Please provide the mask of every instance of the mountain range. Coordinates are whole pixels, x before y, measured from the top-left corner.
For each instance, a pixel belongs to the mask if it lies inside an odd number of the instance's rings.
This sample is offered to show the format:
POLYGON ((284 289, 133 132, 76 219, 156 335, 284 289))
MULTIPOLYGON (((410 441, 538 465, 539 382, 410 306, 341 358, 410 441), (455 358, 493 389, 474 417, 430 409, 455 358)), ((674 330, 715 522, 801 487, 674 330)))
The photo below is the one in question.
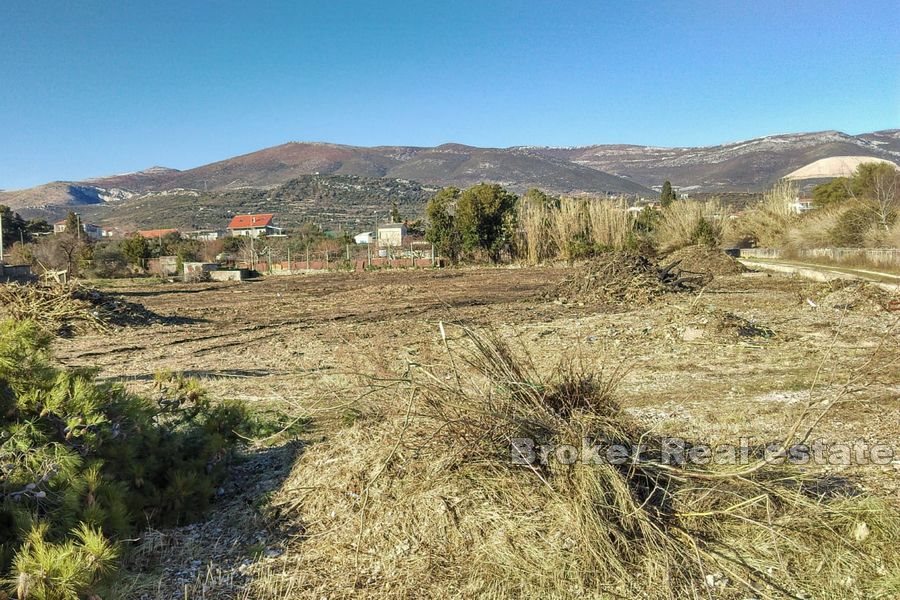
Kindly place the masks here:
MULTIPOLYGON (((323 143, 292 142, 186 170, 156 167, 137 172, 72 182, 55 182, 24 190, 0 192, 0 202, 27 216, 57 217, 74 207, 92 207, 97 220, 103 220, 111 210, 119 215, 118 221, 128 221, 122 210, 112 210, 128 200, 178 196, 186 198, 244 190, 275 190, 284 184, 306 175, 325 182, 331 177, 357 177, 356 186, 384 187, 384 180, 411 183, 426 189, 449 185, 465 187, 481 182, 498 183, 513 191, 522 192, 534 186, 556 194, 585 195, 621 194, 650 198, 666 179, 681 191, 693 193, 758 192, 770 186, 777 179, 816 160, 838 156, 868 156, 900 163, 900 128, 856 135, 833 131, 776 135, 714 146, 670 148, 621 144, 558 148, 533 146, 482 148, 451 143, 435 147, 394 146, 362 147, 323 143)), ((330 196, 338 209, 344 199, 336 193, 330 196)), ((291 189, 318 189, 303 185, 291 189)), ((184 208, 191 211, 189 200, 184 208)))

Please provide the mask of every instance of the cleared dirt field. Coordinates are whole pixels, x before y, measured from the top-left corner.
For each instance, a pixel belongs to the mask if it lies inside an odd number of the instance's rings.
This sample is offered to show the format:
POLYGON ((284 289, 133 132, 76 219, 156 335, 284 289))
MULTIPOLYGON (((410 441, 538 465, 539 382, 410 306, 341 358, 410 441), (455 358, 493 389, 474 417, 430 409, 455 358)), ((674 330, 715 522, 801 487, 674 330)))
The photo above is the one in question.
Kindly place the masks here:
MULTIPOLYGON (((138 389, 147 388, 157 370, 181 371, 200 378, 215 397, 243 399, 312 418, 312 431, 304 444, 336 434, 335 423, 319 424, 316 416, 341 407, 352 410, 360 375, 388 378, 403 372, 408 363, 431 363, 444 352, 438 324, 460 322, 493 329, 516 350, 530 356, 540 370, 549 370, 564 359, 577 359, 590 366, 628 369, 616 395, 626 409, 663 433, 709 443, 737 443, 742 436, 764 444, 781 438, 810 393, 837 395, 848 373, 871 358, 878 348, 880 367, 849 390, 848 401, 834 408, 813 436, 833 443, 859 440, 896 446, 900 428, 900 376, 897 313, 870 305, 851 307, 827 302, 833 287, 776 274, 750 273, 718 277, 699 294, 668 295, 644 307, 590 306, 554 301, 551 291, 571 270, 550 267, 406 271, 278 277, 238 284, 126 284, 113 290, 163 316, 178 317, 176 324, 126 328, 113 334, 76 337, 57 341, 57 357, 68 366, 99 366, 102 376, 121 380, 138 389)), ((832 466, 828 470, 881 497, 900 503, 900 453, 889 466, 832 466)), ((198 544, 190 551, 171 552, 170 560, 183 561, 203 553, 198 544)), ((223 539, 221 521, 206 537, 223 539)), ((290 544, 281 544, 278 553, 295 551, 290 544)), ((447 327, 449 337, 459 336, 458 330, 447 327)))
MULTIPOLYGON (((896 313, 864 307, 857 309, 819 306, 832 287, 776 274, 750 273, 716 278, 701 294, 673 294, 646 307, 582 306, 553 302, 551 289, 569 272, 564 268, 434 270, 276 277, 238 284, 131 284, 113 290, 163 316, 177 317, 181 324, 126 328, 112 334, 58 340, 57 357, 68 366, 99 366, 102 376, 126 381, 138 388, 160 370, 179 371, 200 378, 216 397, 289 403, 301 408, 311 402, 322 406, 323 384, 350 374, 382 375, 400 372, 407 361, 421 362, 441 351, 438 322, 459 322, 492 329, 513 340, 512 346, 548 370, 567 357, 609 367, 622 365, 629 371, 618 392, 622 403, 635 413, 659 422, 670 432, 708 441, 727 440, 740 435, 775 439, 818 375, 817 386, 839 383, 841 375, 868 359, 880 343, 890 352, 897 352, 896 313), (724 314, 741 317, 763 331, 743 336, 729 327, 724 314)), ((900 368, 895 363, 821 424, 821 435, 894 443, 900 430, 900 368)), ((896 470, 872 482, 897 495, 896 470)))

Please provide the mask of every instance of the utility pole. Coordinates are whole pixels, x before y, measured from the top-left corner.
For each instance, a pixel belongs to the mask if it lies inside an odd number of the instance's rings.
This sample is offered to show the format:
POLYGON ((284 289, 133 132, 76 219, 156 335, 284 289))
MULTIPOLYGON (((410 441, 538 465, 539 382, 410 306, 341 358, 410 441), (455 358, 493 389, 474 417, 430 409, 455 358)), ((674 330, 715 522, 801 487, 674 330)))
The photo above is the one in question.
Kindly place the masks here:
POLYGON ((250 250, 251 270, 255 270, 256 266, 255 254, 254 247, 254 234, 253 227, 255 224, 255 217, 251 217, 251 228, 249 232, 250 242, 250 250))
POLYGON ((0 210, 0 264, 2 264, 4 256, 4 250, 3 229, 3 214, 0 210))

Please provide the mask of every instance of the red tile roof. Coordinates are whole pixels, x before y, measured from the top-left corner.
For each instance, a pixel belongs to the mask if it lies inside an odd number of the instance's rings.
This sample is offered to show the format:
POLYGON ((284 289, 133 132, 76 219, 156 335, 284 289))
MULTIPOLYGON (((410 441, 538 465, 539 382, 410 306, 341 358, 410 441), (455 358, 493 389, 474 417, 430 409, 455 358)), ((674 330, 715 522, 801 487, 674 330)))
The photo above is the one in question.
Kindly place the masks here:
POLYGON ((151 239, 160 238, 173 233, 178 233, 178 229, 158 229, 154 230, 146 230, 138 231, 137 234, 145 238, 151 239))
POLYGON ((275 214, 256 214, 252 215, 238 215, 233 218, 228 226, 228 229, 241 229, 262 228, 271 225, 274 215, 275 214))

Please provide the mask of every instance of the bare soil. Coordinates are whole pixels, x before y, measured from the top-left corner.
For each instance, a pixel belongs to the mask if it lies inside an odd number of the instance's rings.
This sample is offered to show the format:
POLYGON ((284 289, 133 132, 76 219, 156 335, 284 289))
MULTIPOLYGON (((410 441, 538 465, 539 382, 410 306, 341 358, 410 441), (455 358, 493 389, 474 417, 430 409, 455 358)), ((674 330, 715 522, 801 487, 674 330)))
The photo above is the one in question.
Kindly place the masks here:
MULTIPOLYGON (((551 368, 562 358, 575 356, 609 366, 624 364, 629 372, 618 392, 622 403, 634 411, 669 423, 671 431, 705 440, 728 439, 735 435, 778 436, 795 410, 793 398, 806 393, 815 381, 819 388, 869 357, 880 344, 884 355, 900 351, 895 329, 900 314, 886 310, 851 310, 827 306, 833 287, 775 274, 757 273, 719 277, 699 293, 664 295, 649 306, 582 306, 552 302, 549 292, 572 272, 572 268, 486 268, 342 273, 273 277, 253 282, 143 285, 130 283, 112 291, 170 320, 165 324, 122 328, 112 333, 85 335, 57 341, 57 358, 68 366, 99 366, 102 375, 140 387, 162 369, 198 376, 217 397, 280 402, 302 407, 311 401, 320 402, 324 382, 356 374, 379 375, 401 372, 407 361, 423 361, 441 351, 438 323, 462 322, 495 329, 543 368, 551 368)), ((900 429, 900 367, 895 363, 822 425, 821 434, 894 442, 900 429)), ((876 478, 885 491, 898 492, 896 469, 876 478)))
MULTIPOLYGON (((58 340, 57 357, 68 366, 99 366, 101 374, 141 390, 159 370, 181 371, 200 378, 216 398, 236 398, 310 415, 315 425, 318 412, 341 405, 351 409, 358 390, 349 386, 361 374, 388 378, 402 372, 409 362, 428 363, 443 351, 439 323, 461 322, 492 328, 544 370, 569 357, 610 367, 621 365, 629 370, 617 393, 626 410, 654 425, 659 432, 705 443, 737 443, 742 436, 760 444, 780 440, 809 394, 836 394, 848 372, 879 353, 880 367, 821 423, 815 436, 831 443, 861 440, 895 446, 900 430, 900 345, 897 326, 900 313, 883 310, 848 310, 821 303, 834 288, 784 275, 753 272, 717 277, 699 293, 666 294, 643 306, 582 306, 551 301, 552 291, 574 270, 548 267, 389 271, 359 274, 341 273, 276 277, 246 283, 150 284, 128 283, 111 290, 165 318, 166 322, 58 340)), ((833 466, 826 469, 868 492, 900 503, 900 448, 895 448, 893 465, 833 466)), ((334 433, 333 425, 321 424, 304 444, 334 433)), ((184 560, 186 555, 173 552, 170 560, 184 560)))

